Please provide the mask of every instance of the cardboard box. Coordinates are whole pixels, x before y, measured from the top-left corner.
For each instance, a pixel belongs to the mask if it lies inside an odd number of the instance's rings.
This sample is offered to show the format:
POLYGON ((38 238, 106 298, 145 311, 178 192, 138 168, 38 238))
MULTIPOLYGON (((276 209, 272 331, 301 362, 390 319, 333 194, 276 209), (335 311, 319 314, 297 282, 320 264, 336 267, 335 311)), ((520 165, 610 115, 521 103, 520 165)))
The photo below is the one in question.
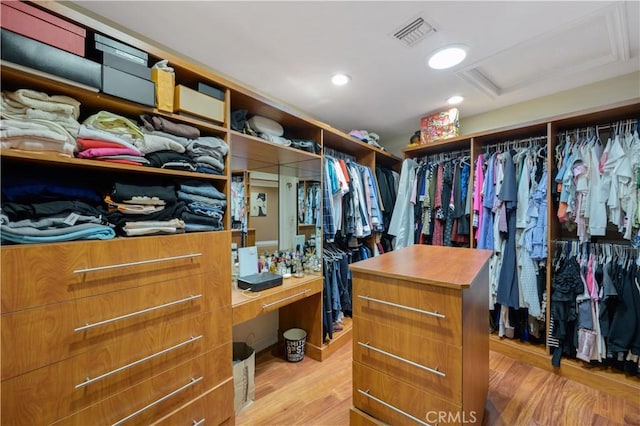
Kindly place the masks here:
POLYGON ((236 415, 244 408, 252 403, 255 398, 255 350, 243 342, 233 342, 233 367, 234 389, 234 406, 236 415))
POLYGON ((218 122, 223 123, 225 118, 225 102, 219 100, 201 93, 182 85, 175 86, 174 101, 174 110, 191 114, 204 118, 213 120, 218 122))
POLYGON ((21 1, 3 1, 0 5, 0 26, 14 32, 49 45, 80 56, 85 56, 85 46, 86 30, 81 27, 21 1))
POLYGON ((84 58, 68 52, 1 28, 0 30, 1 56, 2 60, 61 77, 71 82, 76 82, 97 90, 101 89, 101 65, 84 58))
POLYGON ((151 79, 155 84, 156 108, 159 110, 174 113, 174 101, 175 79, 174 73, 164 70, 156 68, 151 68, 151 79))
POLYGON ((429 115, 421 118, 420 123, 420 143, 425 144, 459 136, 459 112, 457 108, 451 108, 447 110, 429 115))
POLYGON ((155 86, 153 82, 124 72, 120 70, 104 65, 102 67, 102 92, 135 102, 151 106, 155 106, 155 86))

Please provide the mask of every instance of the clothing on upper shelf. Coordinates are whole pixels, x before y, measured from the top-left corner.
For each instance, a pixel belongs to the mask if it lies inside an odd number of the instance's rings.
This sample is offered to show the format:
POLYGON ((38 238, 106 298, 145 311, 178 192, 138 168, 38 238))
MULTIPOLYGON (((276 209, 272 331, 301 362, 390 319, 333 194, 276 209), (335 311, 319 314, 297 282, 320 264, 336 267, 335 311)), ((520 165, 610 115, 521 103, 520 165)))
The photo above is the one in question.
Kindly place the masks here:
POLYGON ((559 135, 560 141, 555 150, 557 173, 553 178, 557 185, 556 192, 559 198, 557 216, 562 225, 570 231, 575 231, 580 241, 584 242, 593 237, 606 235, 608 225, 614 226, 624 239, 640 241, 638 231, 640 227, 640 215, 638 191, 640 184, 640 139, 638 135, 637 120, 629 120, 613 125, 614 129, 603 147, 598 128, 594 127, 581 130, 570 130, 559 135))
POLYGON ((26 89, 20 89, 14 92, 4 91, 0 94, 1 103, 0 108, 0 141, 2 148, 16 149, 33 152, 46 153, 57 153, 71 158, 77 150, 76 138, 80 125, 77 120, 79 112, 79 101, 66 96, 50 96, 44 93, 26 89))

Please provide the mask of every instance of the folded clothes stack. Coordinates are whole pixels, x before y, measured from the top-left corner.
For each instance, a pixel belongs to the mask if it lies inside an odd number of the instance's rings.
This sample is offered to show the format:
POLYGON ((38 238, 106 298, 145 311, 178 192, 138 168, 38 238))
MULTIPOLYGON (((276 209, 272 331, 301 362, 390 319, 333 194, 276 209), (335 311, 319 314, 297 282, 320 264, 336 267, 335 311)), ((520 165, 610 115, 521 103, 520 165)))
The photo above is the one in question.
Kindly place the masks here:
POLYGON ((184 206, 179 211, 181 219, 185 222, 186 232, 207 231, 215 231, 224 229, 222 220, 227 203, 225 194, 216 189, 213 185, 198 181, 185 181, 180 184, 177 194, 178 200, 182 202, 184 206))
POLYGON ((109 209, 108 218, 109 222, 115 225, 118 232, 123 235, 130 236, 157 234, 172 234, 185 232, 185 224, 179 217, 178 210, 179 204, 176 197, 176 192, 174 186, 148 185, 138 185, 116 182, 110 194, 103 198, 109 209))
POLYGON ((80 103, 71 97, 63 96, 50 96, 41 92, 25 89, 20 89, 14 92, 6 91, 1 92, 0 127, 0 140, 2 148, 15 149, 43 153, 55 153, 71 157, 77 149, 76 138, 80 125, 78 121, 80 103))
POLYGON ((158 137, 170 139, 181 146, 182 150, 170 148, 182 155, 177 156, 172 152, 154 156, 150 160, 158 167, 170 167, 175 168, 181 166, 197 172, 220 175, 224 173, 224 163, 228 150, 228 144, 220 138, 212 136, 201 136, 198 129, 189 125, 173 122, 163 117, 146 115, 140 117, 143 124, 142 129, 146 137, 158 137))
POLYGON ((73 181, 61 179, 52 179, 44 183, 34 178, 19 177, 10 171, 4 171, 2 186, 3 201, 0 213, 0 237, 2 244, 13 243, 40 243, 90 239, 110 239, 115 237, 115 232, 105 219, 105 211, 101 206, 100 196, 95 190, 73 181))
POLYGON ((348 134, 356 139, 360 140, 368 144, 376 147, 383 150, 385 149, 379 143, 380 138, 378 134, 364 130, 353 130, 348 134))

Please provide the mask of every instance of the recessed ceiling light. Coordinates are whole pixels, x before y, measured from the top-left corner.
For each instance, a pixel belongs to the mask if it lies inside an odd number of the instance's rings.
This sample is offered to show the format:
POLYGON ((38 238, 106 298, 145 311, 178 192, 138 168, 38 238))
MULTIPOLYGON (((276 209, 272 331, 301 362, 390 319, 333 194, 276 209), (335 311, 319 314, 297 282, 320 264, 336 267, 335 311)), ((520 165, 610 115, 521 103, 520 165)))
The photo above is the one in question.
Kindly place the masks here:
POLYGON ((462 96, 458 95, 454 95, 447 99, 447 103, 450 105, 453 105, 461 103, 464 99, 462 96))
POLYGON ((447 69, 459 64, 466 58, 466 49, 461 46, 452 46, 437 50, 428 60, 428 65, 434 69, 447 69))
POLYGON ((348 75, 343 73, 337 73, 332 76, 331 80, 333 84, 339 86, 346 85, 351 79, 352 78, 348 75))

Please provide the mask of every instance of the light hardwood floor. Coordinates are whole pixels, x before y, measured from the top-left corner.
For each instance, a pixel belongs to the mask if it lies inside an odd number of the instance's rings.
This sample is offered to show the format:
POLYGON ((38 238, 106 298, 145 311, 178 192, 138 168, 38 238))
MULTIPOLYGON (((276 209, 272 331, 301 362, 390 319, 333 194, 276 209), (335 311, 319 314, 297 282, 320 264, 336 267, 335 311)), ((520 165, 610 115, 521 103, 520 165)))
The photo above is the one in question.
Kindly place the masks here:
MULTIPOLYGON (((640 425, 640 394, 635 403, 619 399, 597 390, 495 352, 490 352, 489 392, 483 425, 547 425, 551 426, 616 425, 640 425)), ((236 425, 267 426, 285 425, 344 426, 349 425, 349 410, 352 404, 352 349, 350 344, 346 344, 325 361, 321 363, 306 357, 299 363, 286 362, 282 354, 267 350, 256 356, 256 400, 236 417, 236 425)))

